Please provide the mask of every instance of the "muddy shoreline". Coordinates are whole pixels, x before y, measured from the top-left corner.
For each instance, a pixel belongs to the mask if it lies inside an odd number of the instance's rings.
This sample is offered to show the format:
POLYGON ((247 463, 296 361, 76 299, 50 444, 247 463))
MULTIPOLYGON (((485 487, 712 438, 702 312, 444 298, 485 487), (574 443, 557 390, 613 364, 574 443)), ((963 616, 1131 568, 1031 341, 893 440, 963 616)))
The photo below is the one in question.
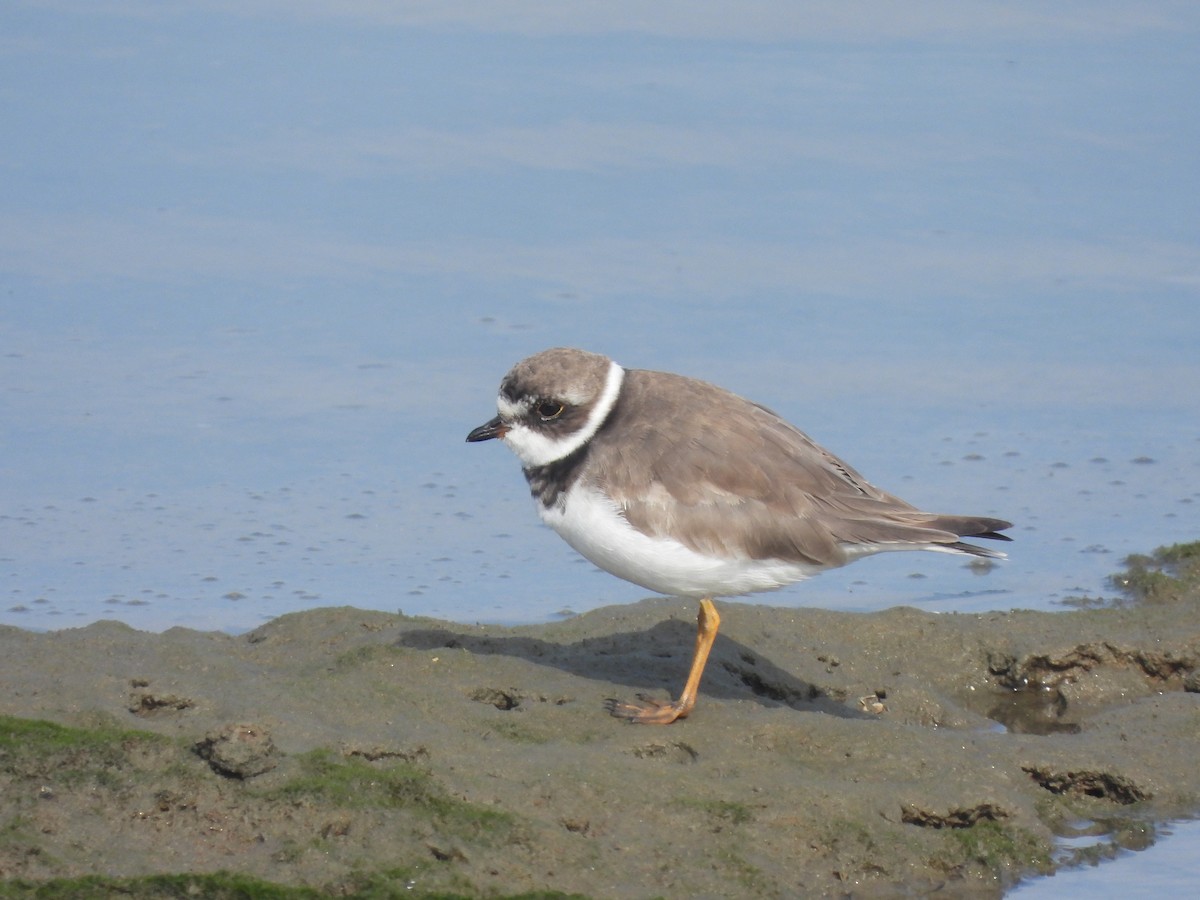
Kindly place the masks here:
POLYGON ((728 602, 697 707, 691 718, 667 727, 632 726, 604 714, 606 698, 676 692, 692 647, 695 606, 663 598, 599 610, 558 623, 515 628, 472 626, 345 608, 290 614, 240 636, 175 629, 156 635, 109 623, 43 634, 0 628, 0 894, 23 897, 82 876, 102 876, 148 896, 175 895, 146 876, 189 876, 206 890, 248 879, 348 896, 489 896, 574 894, 591 897, 998 895, 1017 881, 1070 862, 1055 837, 1088 827, 1104 835, 1090 852, 1152 842, 1155 821, 1200 812, 1200 773, 1193 760, 1200 719, 1200 574, 1186 551, 1183 559, 1149 559, 1129 570, 1143 589, 1137 601, 1057 613, 930 614, 903 607, 866 615, 728 602))

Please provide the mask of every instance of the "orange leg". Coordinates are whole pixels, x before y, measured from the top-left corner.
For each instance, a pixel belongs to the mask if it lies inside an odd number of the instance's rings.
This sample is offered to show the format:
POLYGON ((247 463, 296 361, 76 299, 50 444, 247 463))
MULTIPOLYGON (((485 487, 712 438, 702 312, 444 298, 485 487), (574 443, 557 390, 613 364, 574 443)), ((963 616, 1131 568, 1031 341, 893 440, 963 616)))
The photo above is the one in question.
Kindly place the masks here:
POLYGON ((641 724, 669 724, 677 719, 686 717, 695 705, 700 681, 719 628, 720 618, 711 598, 701 600, 697 620, 697 635, 694 653, 689 673, 682 692, 678 700, 674 702, 665 702, 639 695, 643 703, 638 704, 612 700, 607 703, 611 715, 641 724))

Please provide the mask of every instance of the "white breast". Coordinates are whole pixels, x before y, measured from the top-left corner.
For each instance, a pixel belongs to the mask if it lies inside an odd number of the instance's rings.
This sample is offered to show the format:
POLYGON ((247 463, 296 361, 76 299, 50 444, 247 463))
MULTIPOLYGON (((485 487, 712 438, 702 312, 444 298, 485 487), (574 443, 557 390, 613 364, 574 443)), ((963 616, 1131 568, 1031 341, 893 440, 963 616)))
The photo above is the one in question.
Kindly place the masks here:
POLYGON ((538 504, 542 519, 576 550, 597 566, 623 579, 663 594, 688 597, 729 596, 776 589, 821 571, 823 567, 772 560, 709 557, 696 552, 674 539, 648 536, 631 526, 608 497, 581 482, 576 482, 565 495, 564 502, 545 508, 538 504))

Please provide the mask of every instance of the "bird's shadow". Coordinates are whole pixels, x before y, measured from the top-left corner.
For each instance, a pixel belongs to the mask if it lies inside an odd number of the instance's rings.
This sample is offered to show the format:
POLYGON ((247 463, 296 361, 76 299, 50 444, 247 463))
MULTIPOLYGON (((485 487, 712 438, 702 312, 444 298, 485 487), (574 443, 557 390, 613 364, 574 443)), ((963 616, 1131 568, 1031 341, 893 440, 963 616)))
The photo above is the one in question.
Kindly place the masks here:
MULTIPOLYGON (((459 648, 478 655, 502 655, 552 667, 580 677, 628 685, 633 692, 661 690, 673 697, 677 696, 687 672, 695 639, 695 626, 681 620, 667 620, 638 632, 622 632, 560 644, 538 638, 519 636, 489 636, 443 628, 414 629, 401 634, 396 644, 411 649, 459 648)), ((819 711, 843 718, 871 718, 820 687, 798 678, 736 640, 721 634, 717 635, 700 689, 700 695, 722 699, 756 699, 766 707, 786 706, 800 710, 819 711)))

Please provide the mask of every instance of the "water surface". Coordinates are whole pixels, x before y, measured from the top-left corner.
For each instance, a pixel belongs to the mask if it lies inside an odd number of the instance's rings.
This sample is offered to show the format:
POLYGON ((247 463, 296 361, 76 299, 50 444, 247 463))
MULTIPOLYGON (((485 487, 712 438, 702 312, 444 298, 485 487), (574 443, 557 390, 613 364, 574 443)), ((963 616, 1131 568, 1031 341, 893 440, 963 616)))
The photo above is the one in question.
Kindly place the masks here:
POLYGON ((981 576, 950 556, 879 556, 766 599, 867 609, 905 602, 931 609, 1052 608, 1065 596, 1100 593, 1125 554, 1197 536, 1200 478, 1200 256, 1196 220, 1196 17, 1167 6, 1044 15, 1031 4, 998 22, 984 9, 928 20, 882 14, 861 25, 831 7, 815 17, 710 4, 687 15, 571 12, 501 18, 453 2, 431 12, 281 7, 196 3, 185 13, 150 4, 13 4, 2 14, 6 188, 0 203, 0 410, 3 414, 0 622, 57 628, 112 616, 151 630, 182 624, 239 631, 294 608, 345 603, 467 620, 530 622, 644 594, 585 565, 535 520, 516 462, 499 445, 466 446, 465 432, 492 414, 497 381, 515 360, 550 345, 578 345, 610 354, 626 365, 673 370, 715 381, 775 408, 883 486, 929 509, 1007 517, 1015 523, 1011 561, 981 576))

